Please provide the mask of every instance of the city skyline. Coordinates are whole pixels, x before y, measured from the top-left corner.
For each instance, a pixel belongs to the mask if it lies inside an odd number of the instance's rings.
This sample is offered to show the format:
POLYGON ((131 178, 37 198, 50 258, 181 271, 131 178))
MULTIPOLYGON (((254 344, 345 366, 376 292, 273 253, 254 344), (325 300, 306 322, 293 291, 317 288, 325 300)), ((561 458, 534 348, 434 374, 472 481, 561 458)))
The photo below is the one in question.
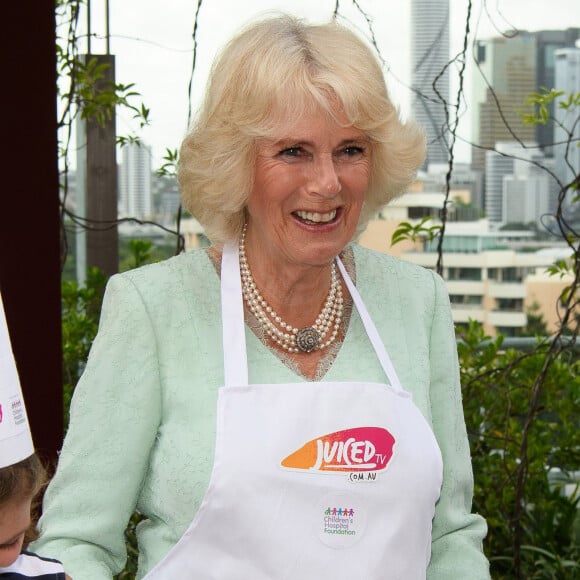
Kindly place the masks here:
MULTIPOLYGON (((153 153, 153 167, 158 167, 167 148, 177 149, 187 127, 189 106, 194 111, 201 98, 210 65, 217 50, 242 24, 269 10, 284 10, 313 21, 325 21, 331 16, 336 2, 311 3, 306 0, 295 0, 290 7, 287 3, 256 0, 243 4, 244 11, 236 10, 237 3, 223 1, 203 4, 199 14, 196 67, 192 82, 191 103, 188 94, 192 61, 192 30, 196 4, 188 0, 175 0, 170 3, 139 3, 135 0, 125 0, 121 3, 111 2, 109 30, 111 53, 115 55, 117 83, 134 83, 141 100, 150 110, 151 125, 139 132, 143 142, 151 146, 153 153)), ((480 0, 473 2, 470 42, 477 38, 488 38, 516 28, 529 30, 548 29, 563 29, 580 24, 580 11, 575 0, 554 0, 548 12, 541 0, 498 0, 493 6, 480 0)), ((372 22, 377 45, 385 62, 385 74, 391 95, 405 117, 409 115, 411 98, 411 39, 410 3, 397 4, 396 11, 378 0, 369 0, 364 7, 372 22)), ((450 53, 452 57, 460 50, 465 26, 466 4, 464 0, 450 0, 450 53)), ((104 9, 98 9, 93 2, 91 51, 95 53, 104 52, 104 9)), ((470 147, 463 142, 470 138, 471 124, 469 112, 463 111, 459 128, 460 139, 456 146, 457 161, 470 161, 470 147)), ((341 14, 360 32, 368 30, 366 21, 351 3, 341 3, 341 14)), ((124 135, 137 131, 129 112, 119 112, 117 123, 118 133, 124 135)), ((471 59, 468 59, 464 86, 466 98, 470 97, 471 59)), ((453 69, 450 91, 452 101, 457 91, 457 71, 453 69)))

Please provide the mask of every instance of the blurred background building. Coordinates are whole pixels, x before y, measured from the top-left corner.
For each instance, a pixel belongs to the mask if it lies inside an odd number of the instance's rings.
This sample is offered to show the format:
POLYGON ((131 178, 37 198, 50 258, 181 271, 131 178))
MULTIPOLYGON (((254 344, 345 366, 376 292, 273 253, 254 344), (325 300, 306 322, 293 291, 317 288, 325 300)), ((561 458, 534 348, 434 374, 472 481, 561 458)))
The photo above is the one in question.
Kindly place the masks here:
POLYGON ((427 157, 424 166, 425 170, 431 164, 447 163, 449 157, 446 109, 449 98, 449 76, 447 68, 449 61, 449 0, 412 0, 411 7, 412 38, 411 47, 412 56, 411 73, 413 97, 411 107, 411 115, 425 129, 427 138, 427 157))

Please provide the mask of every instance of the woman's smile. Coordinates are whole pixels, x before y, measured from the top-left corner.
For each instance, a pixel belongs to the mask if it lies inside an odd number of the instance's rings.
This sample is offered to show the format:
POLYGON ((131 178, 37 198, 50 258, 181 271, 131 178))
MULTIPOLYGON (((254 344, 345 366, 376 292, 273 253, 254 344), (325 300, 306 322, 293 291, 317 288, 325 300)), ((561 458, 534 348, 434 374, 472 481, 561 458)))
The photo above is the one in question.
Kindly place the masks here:
POLYGON ((324 224, 329 223, 334 221, 338 213, 337 208, 333 210, 325 213, 321 213, 312 211, 306 211, 300 210, 292 213, 293 215, 303 222, 307 224, 324 224))

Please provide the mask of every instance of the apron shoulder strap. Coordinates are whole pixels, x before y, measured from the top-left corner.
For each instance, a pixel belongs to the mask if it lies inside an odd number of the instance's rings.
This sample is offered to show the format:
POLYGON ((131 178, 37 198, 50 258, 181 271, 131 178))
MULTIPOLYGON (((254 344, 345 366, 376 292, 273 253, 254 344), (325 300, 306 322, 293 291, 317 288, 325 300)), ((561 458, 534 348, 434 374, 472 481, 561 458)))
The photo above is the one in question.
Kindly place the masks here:
POLYGON ((344 280, 347 286, 368 336, 392 388, 398 391, 403 391, 403 389, 393 365, 377 329, 356 287, 352 281, 347 271, 340 258, 337 256, 336 260, 344 280))
POLYGON ((224 372, 224 386, 241 385, 248 386, 248 374, 242 290, 239 269, 239 257, 237 244, 226 244, 223 249, 221 271, 221 293, 224 372))

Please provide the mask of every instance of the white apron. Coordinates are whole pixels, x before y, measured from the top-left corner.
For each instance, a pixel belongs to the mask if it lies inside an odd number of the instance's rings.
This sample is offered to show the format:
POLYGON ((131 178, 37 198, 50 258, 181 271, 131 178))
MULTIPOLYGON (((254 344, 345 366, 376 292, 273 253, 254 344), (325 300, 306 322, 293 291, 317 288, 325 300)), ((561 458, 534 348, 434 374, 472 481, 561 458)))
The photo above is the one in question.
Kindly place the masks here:
POLYGON ((225 246, 222 262, 222 303, 225 385, 220 389, 218 399, 215 458, 208 490, 192 523, 173 549, 145 578, 149 580, 333 580, 424 580, 430 556, 432 520, 442 481, 442 458, 433 432, 407 392, 403 390, 373 322, 340 260, 339 266, 389 383, 341 382, 314 382, 248 385, 243 307, 237 246, 225 246))

